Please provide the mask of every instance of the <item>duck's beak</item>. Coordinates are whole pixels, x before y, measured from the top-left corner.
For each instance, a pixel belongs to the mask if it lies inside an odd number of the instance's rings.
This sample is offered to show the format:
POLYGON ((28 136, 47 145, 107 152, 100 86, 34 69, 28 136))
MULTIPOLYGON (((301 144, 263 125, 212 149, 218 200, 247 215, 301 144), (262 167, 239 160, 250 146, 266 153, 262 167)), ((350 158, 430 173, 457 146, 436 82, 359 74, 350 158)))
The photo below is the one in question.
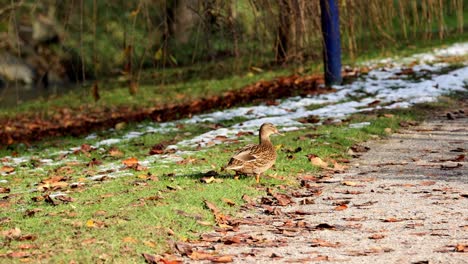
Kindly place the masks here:
POLYGON ((276 134, 282 136, 286 136, 282 133, 280 133, 277 129, 276 134))

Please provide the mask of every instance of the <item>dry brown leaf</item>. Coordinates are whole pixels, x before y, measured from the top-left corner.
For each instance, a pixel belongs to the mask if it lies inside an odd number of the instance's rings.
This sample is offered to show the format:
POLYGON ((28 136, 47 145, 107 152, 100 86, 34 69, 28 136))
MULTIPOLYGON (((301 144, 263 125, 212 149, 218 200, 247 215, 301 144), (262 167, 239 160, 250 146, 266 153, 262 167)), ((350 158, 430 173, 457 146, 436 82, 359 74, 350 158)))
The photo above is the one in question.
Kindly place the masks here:
POLYGON ((116 147, 113 147, 109 149, 109 155, 113 157, 122 157, 124 155, 123 152, 116 147))
POLYGON ((333 169, 334 171, 338 171, 341 172, 346 170, 347 168, 348 170, 348 166, 342 165, 338 163, 335 161, 333 161, 333 169))
POLYGON ((320 167, 324 169, 328 169, 328 163, 324 161, 320 158, 317 156, 313 154, 312 154, 307 155, 307 156, 312 165, 320 167))
POLYGON ((215 258, 211 259, 211 262, 216 263, 228 263, 233 262, 233 256, 229 255, 224 255, 226 256, 221 256, 213 257, 215 258))
POLYGON ((357 186, 358 184, 357 182, 349 181, 344 181, 343 180, 342 185, 349 186, 357 186))
POLYGON ((215 179, 212 175, 211 177, 204 177, 200 178, 200 180, 202 183, 206 183, 207 184, 211 183, 215 181, 215 179))
POLYGON ((125 237, 121 240, 123 241, 121 242, 128 243, 134 244, 138 242, 138 240, 132 237, 128 236, 129 237, 125 237))
POLYGON ((436 184, 436 182, 434 181, 424 181, 420 182, 420 185, 423 186, 430 186, 436 184))
POLYGON ((201 251, 193 251, 189 256, 190 259, 195 260, 209 260, 213 259, 214 256, 210 253, 205 252, 201 251))
POLYGON ((405 220, 403 219, 397 219, 392 217, 392 218, 383 219, 382 221, 385 222, 400 222, 405 220))
POLYGON ((20 228, 15 228, 11 229, 4 231, 1 232, 1 236, 6 238, 13 239, 17 239, 21 236, 21 232, 22 233, 20 228))
POLYGON ((222 198, 223 202, 224 202, 230 206, 234 206, 237 204, 235 202, 227 198, 222 198))
POLYGON ((368 237, 370 239, 376 240, 385 238, 385 235, 381 234, 374 234, 368 237))
POLYGON ((207 208, 211 210, 213 212, 211 213, 217 214, 221 211, 212 203, 206 200, 204 202, 207 208))
POLYGON ((148 253, 142 253, 142 255, 144 258, 146 262, 146 263, 151 264, 158 264, 158 261, 161 260, 161 257, 156 255, 146 254, 148 253))
POLYGON ((247 194, 243 194, 245 195, 242 195, 241 199, 246 202, 246 203, 251 204, 253 203, 253 199, 249 196, 247 194))
POLYGON ((271 195, 277 200, 277 204, 280 206, 285 206, 294 203, 291 197, 285 194, 281 193, 276 193, 271 195))
POLYGON ((11 252, 7 254, 8 257, 13 258, 27 258, 31 256, 32 255, 28 252, 18 251, 16 252, 11 252))
POLYGON ((332 247, 334 248, 339 246, 341 244, 339 243, 334 243, 330 242, 320 239, 316 238, 318 239, 314 239, 310 242, 312 242, 311 247, 332 247))

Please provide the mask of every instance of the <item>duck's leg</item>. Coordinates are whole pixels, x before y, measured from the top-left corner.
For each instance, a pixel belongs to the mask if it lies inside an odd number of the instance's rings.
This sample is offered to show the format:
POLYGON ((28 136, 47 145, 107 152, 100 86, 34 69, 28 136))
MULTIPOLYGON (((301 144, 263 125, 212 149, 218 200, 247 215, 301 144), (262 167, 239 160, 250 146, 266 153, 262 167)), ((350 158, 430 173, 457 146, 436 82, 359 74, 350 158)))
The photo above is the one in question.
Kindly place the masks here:
POLYGON ((236 170, 234 177, 235 180, 239 180, 239 174, 236 170))
POLYGON ((258 184, 259 183, 261 174, 256 174, 256 183, 258 184))

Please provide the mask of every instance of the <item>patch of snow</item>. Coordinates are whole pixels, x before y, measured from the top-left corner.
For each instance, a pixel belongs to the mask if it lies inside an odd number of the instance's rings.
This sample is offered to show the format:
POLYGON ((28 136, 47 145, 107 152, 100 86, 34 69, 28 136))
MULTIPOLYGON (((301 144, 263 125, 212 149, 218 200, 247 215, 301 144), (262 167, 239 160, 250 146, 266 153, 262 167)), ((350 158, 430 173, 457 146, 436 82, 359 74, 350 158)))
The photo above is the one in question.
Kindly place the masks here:
POLYGON ((349 125, 350 128, 362 128, 370 125, 372 123, 368 122, 363 122, 359 123, 354 123, 349 125))
MULTIPOLYGON (((128 132, 126 135, 125 134, 123 138, 126 139, 130 139, 139 137, 145 134, 146 133, 135 131, 130 131, 132 132, 128 132)), ((112 144, 114 144, 113 142, 112 144)))
POLYGON ((104 145, 108 146, 111 145, 116 144, 122 141, 122 139, 112 138, 104 140, 103 140, 99 142, 98 142, 94 145, 97 147, 104 145))
POLYGON ((96 137, 98 136, 94 133, 91 134, 84 138, 87 140, 90 140, 98 138, 96 137))

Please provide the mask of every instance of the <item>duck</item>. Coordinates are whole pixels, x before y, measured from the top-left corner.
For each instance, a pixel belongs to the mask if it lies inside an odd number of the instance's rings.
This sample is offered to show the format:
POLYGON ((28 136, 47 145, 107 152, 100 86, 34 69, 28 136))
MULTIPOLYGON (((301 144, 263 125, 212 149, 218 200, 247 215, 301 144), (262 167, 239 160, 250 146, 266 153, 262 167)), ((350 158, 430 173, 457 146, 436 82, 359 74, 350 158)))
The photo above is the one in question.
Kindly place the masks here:
POLYGON ((259 144, 249 144, 238 150, 230 159, 225 169, 228 170, 232 170, 236 172, 235 178, 237 179, 239 174, 250 175, 256 175, 256 183, 259 183, 261 175, 275 164, 277 157, 276 150, 270 140, 270 135, 277 134, 282 135, 274 125, 270 123, 263 123, 259 130, 259 144))

